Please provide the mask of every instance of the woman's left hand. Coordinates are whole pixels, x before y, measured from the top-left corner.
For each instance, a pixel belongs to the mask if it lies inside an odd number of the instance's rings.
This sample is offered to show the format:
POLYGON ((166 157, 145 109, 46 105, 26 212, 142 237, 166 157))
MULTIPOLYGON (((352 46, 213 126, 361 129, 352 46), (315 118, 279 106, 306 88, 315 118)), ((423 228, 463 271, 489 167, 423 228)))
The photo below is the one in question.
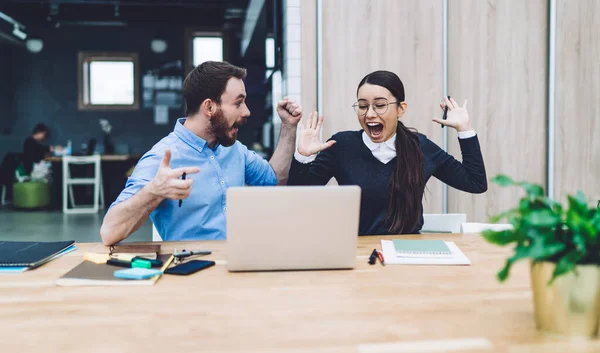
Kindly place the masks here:
POLYGON ((440 104, 440 107, 443 113, 445 106, 448 106, 447 119, 445 120, 438 118, 434 118, 433 121, 445 126, 453 127, 459 132, 473 130, 473 129, 470 123, 467 108, 467 100, 465 99, 463 106, 459 106, 454 99, 445 97, 444 96, 445 104, 440 104))

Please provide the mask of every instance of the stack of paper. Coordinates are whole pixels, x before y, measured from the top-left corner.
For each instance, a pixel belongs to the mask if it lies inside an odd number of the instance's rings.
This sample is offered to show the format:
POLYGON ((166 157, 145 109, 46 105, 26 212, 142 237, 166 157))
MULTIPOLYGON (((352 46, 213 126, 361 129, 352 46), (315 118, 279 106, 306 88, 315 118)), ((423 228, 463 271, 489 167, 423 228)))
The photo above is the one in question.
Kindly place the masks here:
MULTIPOLYGON (((471 261, 466 257, 454 242, 442 241, 447 247, 449 254, 436 251, 429 253, 426 251, 416 251, 411 253, 410 251, 398 251, 393 240, 381 240, 382 250, 385 264, 425 265, 470 265, 471 261)), ((415 245, 422 245, 424 244, 410 243, 404 244, 407 249, 415 248, 415 245)), ((424 242, 417 240, 403 240, 403 242, 424 242)))

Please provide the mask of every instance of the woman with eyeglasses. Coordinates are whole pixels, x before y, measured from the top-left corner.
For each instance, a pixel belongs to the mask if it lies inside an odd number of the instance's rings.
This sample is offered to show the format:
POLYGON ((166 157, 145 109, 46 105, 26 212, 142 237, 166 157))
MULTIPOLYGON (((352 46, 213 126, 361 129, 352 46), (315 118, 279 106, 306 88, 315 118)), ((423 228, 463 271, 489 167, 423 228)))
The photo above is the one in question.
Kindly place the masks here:
POLYGON ((463 159, 462 163, 448 154, 424 135, 406 127, 400 120, 407 108, 403 84, 397 75, 388 71, 376 71, 362 78, 357 90, 357 102, 353 105, 362 129, 358 131, 346 131, 337 133, 323 144, 319 137, 323 121, 316 112, 300 123, 299 145, 291 166, 288 185, 325 185, 333 177, 342 185, 358 185, 362 188, 360 214, 359 235, 401 234, 418 233, 423 225, 422 199, 426 183, 432 175, 453 188, 472 193, 484 193, 487 189, 486 173, 478 139, 470 123, 465 101, 461 107, 452 99, 445 98, 445 104, 439 104, 443 111, 447 105, 447 120, 433 119, 436 123, 457 129, 463 159))

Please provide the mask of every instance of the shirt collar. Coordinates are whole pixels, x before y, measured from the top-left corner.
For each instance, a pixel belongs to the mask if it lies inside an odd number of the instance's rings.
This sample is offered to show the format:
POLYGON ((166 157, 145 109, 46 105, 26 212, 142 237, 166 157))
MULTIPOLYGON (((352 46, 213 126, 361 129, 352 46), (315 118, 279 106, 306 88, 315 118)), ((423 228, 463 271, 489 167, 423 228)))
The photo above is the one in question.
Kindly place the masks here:
MULTIPOLYGON (((174 129, 174 133, 184 142, 195 148, 199 147, 200 148, 208 148, 207 141, 206 141, 190 131, 183 125, 187 118, 179 118, 176 122, 174 129)), ((219 145, 217 144, 215 148, 219 145)))
POLYGON ((384 142, 380 143, 376 143, 371 140, 368 136, 364 130, 362 134, 362 139, 365 145, 372 151, 374 151, 380 148, 382 144, 384 144, 390 149, 395 151, 396 150, 395 143, 396 138, 396 134, 395 134, 389 139, 384 142))

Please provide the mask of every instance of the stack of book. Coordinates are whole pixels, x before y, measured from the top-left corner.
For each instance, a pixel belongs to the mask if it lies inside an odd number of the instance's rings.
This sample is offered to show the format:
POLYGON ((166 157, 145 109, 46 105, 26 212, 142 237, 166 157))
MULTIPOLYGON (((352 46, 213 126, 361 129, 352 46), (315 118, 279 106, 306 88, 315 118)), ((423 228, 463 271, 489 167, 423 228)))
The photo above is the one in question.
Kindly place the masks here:
POLYGON ((33 269, 76 249, 73 241, 45 242, 27 242, 5 241, 0 241, 0 273, 18 273, 33 269))

